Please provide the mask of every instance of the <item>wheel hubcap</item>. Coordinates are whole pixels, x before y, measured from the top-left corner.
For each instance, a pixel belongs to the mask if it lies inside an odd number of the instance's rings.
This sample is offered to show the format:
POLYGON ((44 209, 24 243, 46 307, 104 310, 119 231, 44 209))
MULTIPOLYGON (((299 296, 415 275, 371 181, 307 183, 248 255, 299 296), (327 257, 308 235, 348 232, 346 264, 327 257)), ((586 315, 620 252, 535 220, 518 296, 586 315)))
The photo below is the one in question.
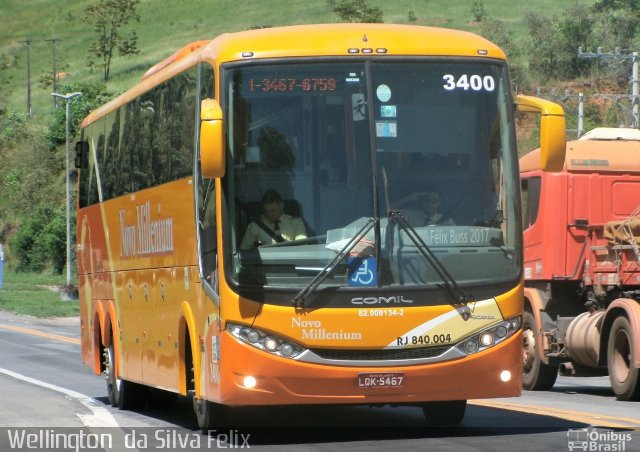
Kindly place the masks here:
POLYGON ((630 343, 627 335, 624 331, 620 331, 615 335, 614 346, 613 367, 611 370, 617 381, 623 382, 627 380, 630 370, 630 343))
POLYGON ((535 354, 535 340, 534 335, 532 330, 526 329, 523 333, 523 366, 525 370, 530 370, 532 366, 534 360, 535 354))

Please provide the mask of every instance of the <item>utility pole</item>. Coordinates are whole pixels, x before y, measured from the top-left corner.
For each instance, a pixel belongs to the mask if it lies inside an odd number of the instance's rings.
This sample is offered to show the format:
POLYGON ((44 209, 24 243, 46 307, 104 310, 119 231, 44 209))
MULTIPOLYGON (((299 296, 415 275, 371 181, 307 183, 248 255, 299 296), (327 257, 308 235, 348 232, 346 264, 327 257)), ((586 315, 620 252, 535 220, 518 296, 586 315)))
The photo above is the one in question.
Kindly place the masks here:
MULTIPOLYGON (((56 44, 57 38, 53 38, 45 41, 51 42, 52 46, 52 88, 54 93, 57 92, 57 77, 56 54, 56 44)), ((53 98, 54 108, 57 109, 58 107, 58 96, 52 96, 53 98)))
POLYGON ((579 139, 584 133, 584 95, 581 91, 578 95, 578 128, 577 133, 579 139))
POLYGON ((584 52, 582 47, 579 47, 578 52, 578 58, 591 59, 601 59, 607 62, 612 62, 619 65, 629 60, 632 62, 632 72, 630 81, 632 85, 631 104, 632 102, 632 128, 640 128, 639 100, 638 59, 639 53, 636 51, 628 54, 622 53, 620 49, 616 48, 613 53, 603 52, 602 47, 598 47, 595 53, 591 52, 584 52))
POLYGON ((32 114, 31 97, 31 92, 30 69, 30 52, 31 42, 32 42, 31 38, 28 38, 24 41, 19 41, 26 44, 27 53, 26 70, 27 96, 27 113, 30 118, 32 114))
POLYGON ((71 217, 70 182, 70 102, 73 98, 81 95, 83 93, 77 92, 64 95, 53 92, 51 95, 65 100, 66 104, 66 267, 67 273, 66 288, 69 293, 71 292, 71 217))
POLYGON ((632 100, 633 110, 634 127, 636 128, 640 127, 639 106, 639 91, 638 68, 638 52, 633 52, 632 57, 633 64, 632 65, 632 100))

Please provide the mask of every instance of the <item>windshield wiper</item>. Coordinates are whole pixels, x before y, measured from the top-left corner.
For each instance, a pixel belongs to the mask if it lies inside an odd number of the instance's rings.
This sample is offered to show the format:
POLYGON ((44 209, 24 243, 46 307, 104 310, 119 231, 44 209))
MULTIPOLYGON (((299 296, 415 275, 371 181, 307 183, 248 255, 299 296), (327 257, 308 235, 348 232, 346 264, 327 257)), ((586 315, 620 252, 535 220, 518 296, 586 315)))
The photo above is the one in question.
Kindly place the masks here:
POLYGON ((446 292, 452 301, 452 305, 459 310, 460 314, 466 319, 471 313, 470 309, 467 304, 474 300, 466 294, 446 268, 431 249, 424 241, 404 216, 401 211, 393 210, 389 212, 390 222, 393 221, 404 231, 420 252, 425 259, 432 267, 443 281, 446 292))
POLYGON ((370 217, 368 220, 344 246, 332 260, 296 295, 292 299, 292 305, 299 307, 304 307, 307 297, 316 290, 316 289, 333 271, 338 264, 365 236, 379 220, 370 217))

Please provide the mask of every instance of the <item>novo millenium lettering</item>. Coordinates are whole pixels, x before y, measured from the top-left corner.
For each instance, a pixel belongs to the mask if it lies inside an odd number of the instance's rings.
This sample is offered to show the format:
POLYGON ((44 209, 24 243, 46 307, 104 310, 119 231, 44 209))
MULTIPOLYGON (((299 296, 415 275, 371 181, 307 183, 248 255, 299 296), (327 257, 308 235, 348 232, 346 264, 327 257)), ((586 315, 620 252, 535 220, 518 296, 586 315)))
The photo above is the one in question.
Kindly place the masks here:
POLYGON ((148 201, 144 203, 136 206, 136 224, 126 224, 126 212, 124 208, 119 211, 119 220, 121 244, 121 250, 120 254, 122 258, 129 258, 146 256, 174 252, 173 221, 172 217, 157 218, 153 218, 151 212, 151 203, 148 201))

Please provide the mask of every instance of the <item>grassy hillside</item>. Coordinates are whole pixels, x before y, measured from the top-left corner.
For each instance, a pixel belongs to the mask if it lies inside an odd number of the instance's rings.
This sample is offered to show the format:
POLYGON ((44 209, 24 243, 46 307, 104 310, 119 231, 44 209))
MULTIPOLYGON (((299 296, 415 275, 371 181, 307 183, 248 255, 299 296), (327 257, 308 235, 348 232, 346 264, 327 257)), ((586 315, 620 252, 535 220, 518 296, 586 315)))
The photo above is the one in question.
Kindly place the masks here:
MULTIPOLYGON (((35 118, 44 120, 52 110, 51 87, 40 82, 42 76, 52 73, 52 46, 49 40, 56 39, 56 55, 58 71, 68 75, 61 83, 100 80, 101 72, 98 67, 92 71, 87 68, 88 48, 94 37, 94 31, 84 18, 85 7, 96 0, 0 0, 0 16, 2 23, 0 30, 0 107, 26 113, 26 48, 23 42, 28 38, 32 39, 31 59, 32 110, 35 118)), ((141 22, 135 25, 139 38, 140 55, 114 58, 111 68, 111 79, 107 88, 113 92, 118 92, 133 84, 146 69, 190 41, 211 38, 221 33, 242 30, 256 26, 335 22, 339 19, 331 11, 328 0, 183 0, 178 2, 159 0, 142 0, 139 9, 141 22)), ((417 24, 479 31, 479 25, 473 22, 472 0, 366 0, 368 5, 381 8, 385 22, 409 23, 409 10, 415 15, 417 24)), ((481 0, 488 18, 499 19, 507 25, 517 39, 524 34, 523 17, 528 10, 550 15, 562 11, 574 1, 538 0, 531 2, 515 2, 511 0, 481 0)), ((596 0, 575 0, 586 8, 596 0)))

